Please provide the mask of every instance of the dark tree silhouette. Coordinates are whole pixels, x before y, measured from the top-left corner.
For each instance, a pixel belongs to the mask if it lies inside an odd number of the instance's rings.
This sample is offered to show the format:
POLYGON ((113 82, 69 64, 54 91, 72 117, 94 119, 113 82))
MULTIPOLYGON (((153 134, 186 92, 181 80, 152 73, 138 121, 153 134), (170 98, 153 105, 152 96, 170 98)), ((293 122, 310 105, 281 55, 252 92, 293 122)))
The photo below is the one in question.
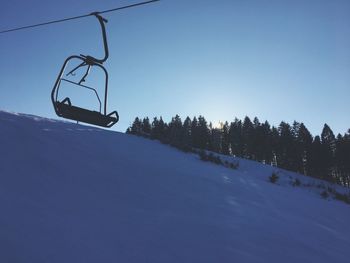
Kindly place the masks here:
POLYGON ((140 135, 142 130, 142 124, 139 118, 137 117, 136 117, 130 129, 130 133, 136 135, 140 135))
POLYGON ((209 145, 210 137, 210 132, 208 127, 207 122, 203 116, 199 116, 198 119, 198 123, 197 130, 198 128, 198 133, 199 141, 198 139, 199 147, 199 148, 203 149, 207 149, 209 145))
POLYGON ((191 130, 192 122, 190 118, 188 117, 187 117, 184 122, 183 125, 183 138, 182 145, 186 146, 186 148, 189 148, 192 142, 192 137, 191 130))
POLYGON ((309 163, 309 159, 311 154, 311 150, 312 144, 313 139, 311 134, 302 122, 299 127, 299 129, 296 135, 296 144, 297 142, 296 148, 298 153, 296 157, 297 157, 296 163, 297 165, 297 171, 306 175, 310 175, 311 173, 311 168, 309 163))
POLYGON ((272 150, 272 165, 277 166, 279 166, 278 160, 279 148, 279 133, 277 128, 273 126, 270 135, 270 142, 272 150))
POLYGON ((279 126, 278 131, 279 129, 279 140, 277 150, 277 158, 278 166, 286 169, 293 170, 295 170, 292 168, 295 168, 295 163, 293 158, 294 152, 293 154, 294 149, 293 148, 294 140, 292 132, 291 127, 288 123, 282 121, 279 126))
POLYGON ((236 118, 235 118, 234 122, 231 122, 229 131, 229 135, 231 148, 231 153, 235 156, 243 157, 243 149, 242 130, 242 122, 236 118))
POLYGON ((335 137, 333 132, 327 124, 324 124, 323 130, 322 131, 321 136, 322 152, 321 150, 322 158, 322 164, 321 164, 323 169, 322 173, 322 177, 327 180, 332 181, 333 181, 335 176, 333 172, 335 167, 333 166, 335 165, 334 160, 336 148, 336 142, 335 137))
POLYGON ((181 147, 182 145, 184 134, 184 132, 181 119, 178 114, 175 117, 174 116, 168 126, 168 129, 170 144, 177 147, 181 147))
POLYGON ((343 136, 339 134, 337 137, 336 143, 335 162, 337 169, 337 182, 344 185, 348 187, 350 187, 350 128, 348 132, 343 136))
POLYGON ((326 179, 326 176, 324 172, 325 168, 323 163, 325 156, 323 152, 323 145, 322 147, 320 136, 315 136, 315 137, 312 143, 310 157, 308 162, 309 164, 311 175, 314 177, 322 179, 326 179))
POLYGON ((209 149, 212 151, 220 153, 222 153, 222 130, 218 128, 213 128, 211 124, 209 125, 210 133, 210 145, 209 149))
POLYGON ((246 158, 255 160, 253 153, 254 143, 252 139, 253 138, 254 130, 253 124, 248 116, 246 116, 243 123, 242 129, 242 133, 243 151, 243 157, 246 158))
POLYGON ((161 140, 159 141, 164 141, 165 137, 166 129, 166 125, 163 120, 161 116, 159 120, 157 119, 159 118, 155 117, 152 123, 151 129, 151 138, 161 140))
POLYGON ((271 164, 273 160, 273 154, 271 138, 271 131, 270 124, 266 121, 260 126, 259 130, 260 129, 259 133, 261 137, 261 141, 262 140, 260 144, 261 146, 261 151, 262 159, 261 159, 264 163, 271 164))
POLYGON ((147 117, 143 119, 142 124, 142 132, 146 135, 150 135, 151 133, 151 125, 148 117, 147 117))
POLYGON ((229 129, 229 125, 227 121, 223 124, 222 128, 221 145, 221 153, 226 155, 230 155, 231 152, 230 147, 230 140, 229 129))
POLYGON ((200 148, 200 140, 199 136, 200 136, 198 125, 198 121, 196 117, 194 117, 191 124, 191 146, 196 148, 200 148))

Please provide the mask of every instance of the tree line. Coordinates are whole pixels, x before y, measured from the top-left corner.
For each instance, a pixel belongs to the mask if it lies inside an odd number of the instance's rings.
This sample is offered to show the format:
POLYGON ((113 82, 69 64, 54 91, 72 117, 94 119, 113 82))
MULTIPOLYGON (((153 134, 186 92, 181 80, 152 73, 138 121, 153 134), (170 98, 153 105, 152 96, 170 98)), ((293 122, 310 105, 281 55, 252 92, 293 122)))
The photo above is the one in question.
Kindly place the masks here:
POLYGON ((131 126, 127 129, 127 133, 159 140, 164 143, 169 144, 185 151, 190 151, 194 148, 213 151, 222 154, 235 156, 261 162, 285 169, 350 187, 350 129, 343 135, 339 134, 335 136, 329 125, 324 124, 321 134, 313 137, 304 124, 295 121, 292 125, 282 121, 278 127, 271 126, 267 121, 261 123, 257 117, 252 120, 246 116, 243 121, 236 118, 231 122, 221 123, 220 127, 214 127, 210 122, 209 125, 203 116, 191 118, 187 117, 183 122, 177 114, 168 124, 161 118, 154 117, 152 122, 148 117, 142 119, 137 116, 131 126))

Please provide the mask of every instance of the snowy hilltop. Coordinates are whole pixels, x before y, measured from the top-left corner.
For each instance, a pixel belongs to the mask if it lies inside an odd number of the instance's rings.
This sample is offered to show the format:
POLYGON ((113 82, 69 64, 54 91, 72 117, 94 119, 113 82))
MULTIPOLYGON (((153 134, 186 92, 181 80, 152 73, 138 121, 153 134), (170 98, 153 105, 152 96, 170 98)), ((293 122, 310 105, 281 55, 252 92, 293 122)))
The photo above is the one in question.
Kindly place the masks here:
MULTIPOLYGON (((185 153, 155 141, 116 132, 28 115, 0 112, 0 249, 0 262, 102 262, 153 262, 202 262, 318 262, 349 262, 350 254, 350 206, 342 201, 320 196, 327 183, 248 160, 224 157, 240 164, 236 170, 209 162, 202 162, 197 154, 185 153), (276 183, 271 183, 269 179, 274 172, 280 177, 276 183)), ((331 186, 339 192, 348 191, 340 186, 331 186)))

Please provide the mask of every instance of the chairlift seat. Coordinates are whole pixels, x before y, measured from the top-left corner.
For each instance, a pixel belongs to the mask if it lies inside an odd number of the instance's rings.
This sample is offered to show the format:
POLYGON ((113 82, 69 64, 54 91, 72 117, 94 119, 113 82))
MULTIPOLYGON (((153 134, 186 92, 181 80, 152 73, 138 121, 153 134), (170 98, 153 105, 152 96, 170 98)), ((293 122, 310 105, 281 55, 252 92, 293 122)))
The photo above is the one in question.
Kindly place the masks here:
POLYGON ((78 107, 71 104, 71 103, 68 97, 61 102, 55 102, 57 111, 61 117, 73 120, 91 124, 103 127, 110 127, 117 123, 119 119, 118 112, 114 111, 107 115, 102 114, 97 111, 93 111, 78 107))

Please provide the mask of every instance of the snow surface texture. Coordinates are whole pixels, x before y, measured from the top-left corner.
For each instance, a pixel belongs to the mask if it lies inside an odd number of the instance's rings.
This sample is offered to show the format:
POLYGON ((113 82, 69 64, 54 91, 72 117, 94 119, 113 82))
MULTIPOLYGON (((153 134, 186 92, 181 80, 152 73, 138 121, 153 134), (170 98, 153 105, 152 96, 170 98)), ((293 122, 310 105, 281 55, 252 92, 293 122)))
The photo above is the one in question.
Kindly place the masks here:
POLYGON ((0 262, 58 262, 101 262, 151 262, 294 262, 350 262, 350 206, 339 201, 322 199, 319 194, 306 188, 292 186, 286 181, 295 174, 282 171, 279 185, 269 183, 268 178, 275 168, 242 159, 237 171, 210 163, 200 161, 197 155, 184 153, 155 141, 75 124, 51 120, 28 115, 0 112, 0 262))

